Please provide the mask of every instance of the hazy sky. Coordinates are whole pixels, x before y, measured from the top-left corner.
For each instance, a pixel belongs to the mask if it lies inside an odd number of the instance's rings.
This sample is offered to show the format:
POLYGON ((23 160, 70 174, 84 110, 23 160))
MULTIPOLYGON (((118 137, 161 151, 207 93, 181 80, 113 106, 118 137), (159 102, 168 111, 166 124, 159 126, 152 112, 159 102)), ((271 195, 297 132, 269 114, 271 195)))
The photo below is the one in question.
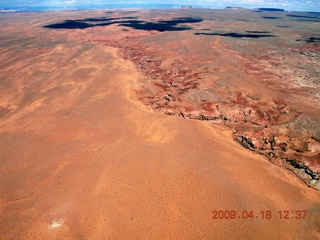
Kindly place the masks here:
POLYGON ((121 4, 132 5, 132 7, 143 4, 151 4, 155 7, 159 6, 159 4, 173 4, 177 6, 186 5, 199 6, 206 7, 219 8, 223 8, 227 6, 236 6, 253 8, 258 7, 264 7, 283 8, 287 10, 306 11, 316 11, 320 12, 320 0, 0 0, 0 8, 30 8, 45 7, 49 8, 70 9, 97 7, 110 7, 111 4, 121 4))

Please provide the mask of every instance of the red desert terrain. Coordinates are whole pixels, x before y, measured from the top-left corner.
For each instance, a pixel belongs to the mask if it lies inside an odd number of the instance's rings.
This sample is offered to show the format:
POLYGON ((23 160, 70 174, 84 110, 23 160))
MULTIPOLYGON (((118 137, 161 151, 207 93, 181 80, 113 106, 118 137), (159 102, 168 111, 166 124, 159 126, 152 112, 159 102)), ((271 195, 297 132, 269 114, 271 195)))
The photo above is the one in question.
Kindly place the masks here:
POLYGON ((0 19, 0 239, 320 239, 320 56, 320 15, 313 13, 298 13, 245 10, 176 9, 172 10, 124 10, 64 11, 33 13, 1 13, 0 19))

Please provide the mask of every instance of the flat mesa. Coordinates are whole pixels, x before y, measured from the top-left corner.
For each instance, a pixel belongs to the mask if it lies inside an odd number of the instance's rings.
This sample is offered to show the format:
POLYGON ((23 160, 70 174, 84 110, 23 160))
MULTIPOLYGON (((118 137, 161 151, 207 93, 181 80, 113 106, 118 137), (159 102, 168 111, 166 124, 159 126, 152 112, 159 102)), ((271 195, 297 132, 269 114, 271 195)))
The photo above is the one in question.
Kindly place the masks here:
POLYGON ((56 11, 32 13, 8 13, 0 15, 0 203, 0 239, 282 239, 318 239, 320 235, 320 150, 319 27, 320 17, 315 13, 292 13, 270 10, 192 9, 139 10, 56 11))

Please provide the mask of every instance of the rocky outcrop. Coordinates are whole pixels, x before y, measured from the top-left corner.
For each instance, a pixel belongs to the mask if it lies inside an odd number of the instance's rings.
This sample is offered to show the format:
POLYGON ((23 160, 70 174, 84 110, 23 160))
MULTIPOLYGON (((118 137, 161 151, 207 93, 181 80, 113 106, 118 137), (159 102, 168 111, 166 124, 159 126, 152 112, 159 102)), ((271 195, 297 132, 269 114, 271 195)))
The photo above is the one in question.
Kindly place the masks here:
MULTIPOLYGON (((289 48, 291 55, 286 56, 271 50, 269 55, 254 55, 241 46, 233 45, 226 45, 217 40, 202 39, 202 46, 195 48, 196 36, 187 41, 185 36, 178 40, 170 41, 170 35, 154 33, 125 37, 121 41, 103 40, 90 40, 118 48, 121 56, 134 62, 138 68, 146 77, 134 88, 138 97, 150 110, 184 118, 211 122, 224 125, 233 131, 233 139, 244 147, 267 157, 273 163, 291 170, 309 186, 320 191, 320 125, 317 116, 304 110, 299 101, 317 101, 316 71, 298 71, 294 66, 317 68, 318 64, 314 59, 318 57, 318 43, 289 48), (303 73, 305 77, 301 77, 296 73, 303 73), (299 97, 292 100, 293 96, 299 97), (291 66, 287 63, 296 64, 291 66)), ((250 51, 255 48, 251 46, 250 51)))
POLYGON ((189 68, 187 63, 180 59, 175 59, 168 69, 163 67, 163 59, 160 54, 142 50, 142 46, 137 45, 131 48, 123 48, 122 53, 125 57, 135 62, 139 68, 150 80, 136 88, 138 98, 151 109, 169 115, 182 117, 186 119, 209 121, 222 124, 233 130, 234 139, 244 147, 263 155, 270 159, 273 163, 291 170, 309 186, 320 190, 320 163, 319 153, 320 145, 318 141, 320 133, 320 126, 317 119, 312 119, 308 115, 294 109, 282 98, 263 99, 257 94, 239 91, 234 91, 230 93, 232 97, 222 98, 220 92, 201 88, 203 75, 213 74, 215 70, 196 68, 189 68), (312 147, 319 150, 311 151, 312 147))

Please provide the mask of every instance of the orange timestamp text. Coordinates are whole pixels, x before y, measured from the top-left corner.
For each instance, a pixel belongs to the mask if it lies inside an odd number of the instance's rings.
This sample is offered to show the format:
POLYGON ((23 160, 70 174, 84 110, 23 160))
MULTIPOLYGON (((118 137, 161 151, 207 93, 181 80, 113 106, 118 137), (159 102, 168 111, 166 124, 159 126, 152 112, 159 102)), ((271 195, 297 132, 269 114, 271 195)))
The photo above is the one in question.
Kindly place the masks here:
POLYGON ((259 211, 247 210, 238 211, 232 210, 213 210, 213 214, 212 219, 217 219, 215 220, 224 219, 228 219, 232 220, 237 219, 263 219, 267 220, 274 219, 274 218, 287 220, 292 219, 305 219, 307 216, 307 210, 293 210, 295 211, 283 210, 276 211, 266 210, 259 211))

